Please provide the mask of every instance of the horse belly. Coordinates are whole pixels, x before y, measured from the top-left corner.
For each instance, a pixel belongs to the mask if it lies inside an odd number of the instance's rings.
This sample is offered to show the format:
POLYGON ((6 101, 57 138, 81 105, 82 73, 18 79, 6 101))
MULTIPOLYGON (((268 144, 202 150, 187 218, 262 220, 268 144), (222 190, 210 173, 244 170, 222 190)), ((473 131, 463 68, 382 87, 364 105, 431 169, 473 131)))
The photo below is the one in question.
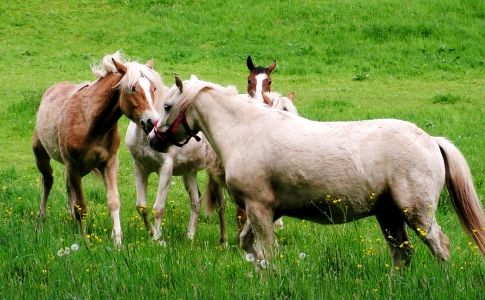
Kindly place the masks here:
POLYGON ((39 139, 49 156, 53 159, 61 163, 63 163, 59 142, 59 136, 57 120, 55 117, 55 114, 41 113, 40 110, 37 118, 36 129, 39 139))

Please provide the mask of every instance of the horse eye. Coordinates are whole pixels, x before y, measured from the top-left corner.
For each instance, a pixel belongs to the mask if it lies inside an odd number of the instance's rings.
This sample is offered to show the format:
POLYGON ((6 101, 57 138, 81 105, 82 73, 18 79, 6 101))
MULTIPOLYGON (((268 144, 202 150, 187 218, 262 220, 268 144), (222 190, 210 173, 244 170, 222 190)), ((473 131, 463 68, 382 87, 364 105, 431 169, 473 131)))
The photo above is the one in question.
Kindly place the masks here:
POLYGON ((154 86, 154 93, 157 89, 156 86, 155 88, 154 86))
POLYGON ((164 105, 164 109, 167 113, 171 108, 172 107, 168 105, 164 105))
POLYGON ((252 81, 248 80, 248 84, 251 84, 251 82, 252 81))
POLYGON ((272 81, 270 81, 269 80, 268 85, 271 85, 272 81))
POLYGON ((136 90, 135 86, 132 86, 131 88, 131 92, 134 93, 136 92, 136 90))

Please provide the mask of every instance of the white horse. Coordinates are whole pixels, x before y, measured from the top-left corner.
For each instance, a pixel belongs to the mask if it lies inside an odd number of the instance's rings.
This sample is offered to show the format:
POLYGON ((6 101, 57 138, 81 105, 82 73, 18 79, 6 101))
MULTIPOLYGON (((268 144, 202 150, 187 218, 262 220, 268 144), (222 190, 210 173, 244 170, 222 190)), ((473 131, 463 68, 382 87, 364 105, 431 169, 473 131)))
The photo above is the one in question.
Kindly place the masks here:
POLYGON ((347 122, 315 122, 284 112, 242 103, 235 89, 193 79, 184 83, 177 77, 175 86, 170 89, 165 100, 165 111, 159 123, 149 135, 150 145, 155 149, 163 152, 170 148, 172 140, 180 142, 201 130, 224 164, 227 186, 237 204, 246 208, 250 222, 241 235, 241 247, 256 258, 254 265, 258 269, 267 265, 271 257, 271 249, 274 244, 273 221, 281 216, 286 215, 323 224, 340 224, 375 215, 389 246, 394 266, 408 265, 412 257, 407 226, 414 230, 439 260, 448 260, 450 256, 450 242, 437 223, 435 216, 441 190, 445 182, 454 208, 464 229, 473 238, 481 252, 485 255, 485 216, 474 187, 468 164, 459 150, 445 138, 431 136, 410 122, 388 119, 347 122), (184 128, 178 126, 185 122, 184 128))
MULTIPOLYGON (((148 146, 146 133, 133 123, 130 123, 125 136, 125 143, 132 157, 136 184, 137 200, 136 207, 144 222, 146 229, 153 234, 153 239, 157 240, 162 236, 161 225, 165 210, 166 199, 172 176, 182 176, 185 188, 190 198, 191 213, 187 235, 189 239, 193 239, 196 229, 197 220, 201 203, 200 194, 197 184, 197 173, 201 170, 208 168, 209 179, 212 199, 218 206, 220 225, 220 233, 219 242, 223 244, 227 241, 227 236, 224 217, 225 209, 225 201, 223 190, 225 185, 223 169, 219 162, 217 157, 202 133, 198 135, 199 142, 192 140, 182 147, 173 147, 166 153, 156 152, 148 146), (153 226, 149 219, 147 205, 147 190, 148 178, 151 173, 156 173, 159 177, 158 190, 156 199, 153 208, 155 215, 155 222, 153 226)), ((290 111, 296 113, 296 109, 292 101, 294 93, 290 93, 289 97, 283 97, 277 93, 271 93, 263 100, 274 108, 290 111)), ((258 98, 252 98, 244 94, 237 96, 241 102, 256 102, 258 98)), ((155 104, 156 110, 160 113, 164 111, 163 100, 155 104)), ((168 88, 165 87, 156 91, 162 100, 168 88)))

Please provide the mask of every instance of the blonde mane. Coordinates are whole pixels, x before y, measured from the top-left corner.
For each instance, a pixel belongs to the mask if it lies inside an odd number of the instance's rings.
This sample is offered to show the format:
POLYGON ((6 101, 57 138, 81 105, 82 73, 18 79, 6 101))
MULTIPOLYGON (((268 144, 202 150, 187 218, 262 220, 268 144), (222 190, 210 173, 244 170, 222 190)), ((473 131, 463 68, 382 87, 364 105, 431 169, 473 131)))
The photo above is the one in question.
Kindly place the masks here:
POLYGON ((103 59, 101 65, 95 66, 91 66, 92 72, 99 78, 105 77, 109 73, 118 73, 117 69, 113 62, 113 59, 125 65, 127 69, 126 73, 115 87, 125 92, 129 91, 141 77, 145 77, 156 86, 155 97, 153 100, 154 107, 157 108, 161 105, 165 96, 167 89, 163 84, 160 74, 147 66, 138 62, 130 62, 128 58, 126 58, 120 54, 120 51, 117 52, 111 55, 106 55, 103 59))

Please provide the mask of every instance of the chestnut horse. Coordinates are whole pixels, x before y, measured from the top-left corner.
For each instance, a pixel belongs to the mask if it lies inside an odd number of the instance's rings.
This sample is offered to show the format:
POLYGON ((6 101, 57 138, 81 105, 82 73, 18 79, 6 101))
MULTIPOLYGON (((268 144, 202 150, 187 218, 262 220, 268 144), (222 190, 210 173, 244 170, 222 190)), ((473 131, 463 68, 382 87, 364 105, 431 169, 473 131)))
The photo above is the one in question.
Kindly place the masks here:
POLYGON ((450 260, 450 241, 438 225, 435 215, 441 191, 446 183, 453 207, 464 230, 472 237, 481 253, 485 255, 485 215, 474 186, 469 166, 460 151, 445 138, 431 136, 413 124, 405 121, 389 119, 342 122, 316 122, 281 111, 261 107, 240 101, 236 90, 196 79, 183 82, 176 76, 176 85, 168 91, 165 101, 165 112, 149 136, 150 147, 165 153, 174 143, 184 143, 199 131, 203 132, 212 147, 223 162, 227 187, 237 204, 245 208, 250 221, 241 234, 241 247, 256 258, 253 263, 257 270, 269 265, 275 240, 273 221, 284 215, 324 224, 342 224, 370 216, 375 216, 388 243, 394 266, 407 266, 412 258, 407 226, 414 230, 438 260, 450 260))
POLYGON ((77 84, 66 82, 56 84, 48 89, 43 95, 37 116, 37 121, 32 144, 36 165, 42 175, 43 193, 38 216, 41 220, 45 219, 47 199, 53 184, 53 172, 49 161, 53 159, 65 165, 69 212, 79 221, 81 233, 85 235, 85 219, 87 215, 87 208, 82 189, 82 177, 94 170, 102 176, 107 192, 107 202, 113 222, 112 237, 116 245, 121 245, 122 233, 120 223, 120 199, 117 186, 117 179, 119 164, 117 152, 120 144, 120 134, 118 128, 118 121, 123 114, 148 133, 153 127, 153 123, 159 121, 159 116, 154 107, 154 103, 162 99, 155 97, 155 90, 163 88, 159 74, 152 70, 153 61, 148 61, 146 65, 122 60, 119 52, 103 57, 102 66, 91 68, 98 79, 94 83, 77 84))

